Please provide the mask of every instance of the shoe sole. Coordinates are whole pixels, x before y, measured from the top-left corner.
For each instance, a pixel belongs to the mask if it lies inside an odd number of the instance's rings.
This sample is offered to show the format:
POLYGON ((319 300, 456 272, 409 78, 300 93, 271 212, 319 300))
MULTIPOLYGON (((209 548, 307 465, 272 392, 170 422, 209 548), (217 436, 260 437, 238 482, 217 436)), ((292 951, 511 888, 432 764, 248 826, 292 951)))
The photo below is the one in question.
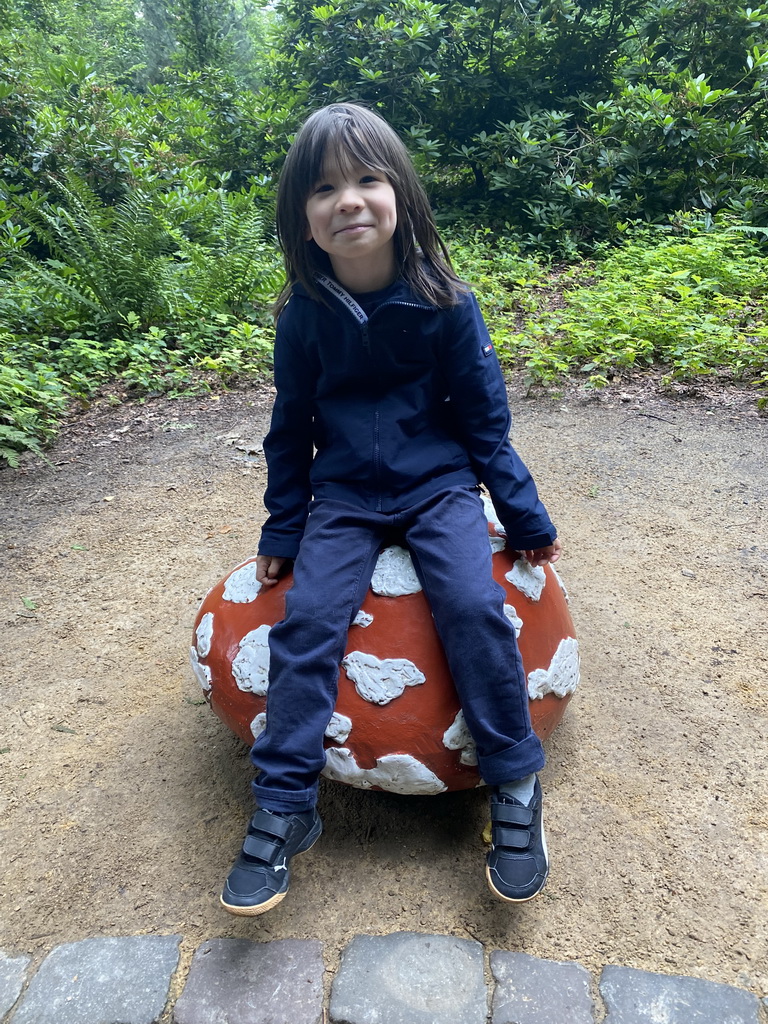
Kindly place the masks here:
MULTIPOLYGON (((222 895, 219 899, 222 906, 227 912, 236 916, 258 916, 272 909, 284 899, 288 892, 287 888, 285 892, 278 893, 266 902, 253 907, 248 907, 233 905, 226 903, 222 895)), ((319 839, 322 833, 322 828, 314 838, 313 838, 309 845, 297 851, 293 856, 294 858, 311 849, 319 839)))
POLYGON ((224 900, 223 896, 220 896, 220 902, 223 908, 229 913, 236 916, 257 916, 270 910, 283 900, 287 893, 287 889, 286 892, 277 894, 269 900, 254 907, 246 907, 228 904, 224 900))
POLYGON ((488 886, 493 895, 506 902, 513 903, 523 903, 531 901, 540 895, 546 883, 549 873, 548 871, 539 889, 532 895, 520 898, 514 898, 505 895, 498 890, 493 883, 491 876, 489 867, 486 865, 486 877, 488 886))

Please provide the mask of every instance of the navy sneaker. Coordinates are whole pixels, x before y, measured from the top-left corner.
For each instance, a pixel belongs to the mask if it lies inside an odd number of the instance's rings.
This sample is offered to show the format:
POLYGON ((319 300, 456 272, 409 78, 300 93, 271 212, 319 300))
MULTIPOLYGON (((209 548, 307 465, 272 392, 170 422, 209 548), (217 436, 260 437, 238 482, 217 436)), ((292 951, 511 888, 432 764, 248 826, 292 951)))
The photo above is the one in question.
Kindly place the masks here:
POLYGON ((220 901, 226 910, 234 915, 255 916, 270 910, 282 900, 288 891, 290 878, 289 863, 294 855, 309 850, 322 833, 322 823, 316 809, 300 813, 284 814, 258 809, 250 820, 242 849, 225 883, 220 901))
POLYGON ((489 887, 495 895, 508 902, 524 902, 533 898, 543 889, 549 870, 547 849, 543 831, 541 788, 537 777, 531 802, 526 806, 515 799, 502 793, 494 786, 491 801, 492 846, 487 858, 486 875, 489 887))

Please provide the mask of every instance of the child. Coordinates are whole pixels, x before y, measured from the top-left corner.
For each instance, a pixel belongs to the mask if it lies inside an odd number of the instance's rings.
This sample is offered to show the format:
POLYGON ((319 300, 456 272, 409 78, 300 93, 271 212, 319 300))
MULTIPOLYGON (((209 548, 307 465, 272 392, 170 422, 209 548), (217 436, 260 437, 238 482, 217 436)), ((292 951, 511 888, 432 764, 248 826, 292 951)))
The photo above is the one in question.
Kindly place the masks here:
POLYGON ((256 915, 273 908, 288 892, 290 857, 311 848, 323 830, 315 807, 319 775, 324 765, 323 736, 335 707, 338 674, 349 627, 364 599, 380 549, 395 538, 407 545, 434 616, 469 729, 476 743, 480 773, 492 790, 493 843, 485 871, 492 892, 511 903, 529 900, 541 890, 549 873, 537 772, 544 764, 543 748, 530 726, 526 684, 513 627, 503 613, 504 591, 492 580, 490 543, 478 484, 487 486, 510 544, 536 566, 559 559, 560 544, 529 473, 509 442, 510 418, 503 378, 475 298, 455 275, 409 155, 393 130, 377 114, 355 104, 333 104, 314 113, 299 131, 285 161, 278 192, 277 223, 288 279, 276 305, 277 325, 274 359, 277 398, 264 448, 268 462, 267 519, 258 548, 257 577, 264 587, 273 586, 289 560, 295 560, 284 620, 270 630, 270 674, 265 728, 250 753, 259 774, 252 786, 258 807, 220 900, 233 914, 256 915))

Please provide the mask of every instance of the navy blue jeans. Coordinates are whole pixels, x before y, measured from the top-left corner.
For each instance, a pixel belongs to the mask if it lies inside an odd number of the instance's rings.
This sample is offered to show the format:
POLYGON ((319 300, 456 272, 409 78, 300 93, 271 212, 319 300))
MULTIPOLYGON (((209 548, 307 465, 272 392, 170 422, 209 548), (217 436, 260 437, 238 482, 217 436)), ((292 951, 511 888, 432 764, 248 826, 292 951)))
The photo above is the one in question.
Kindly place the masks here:
POLYGON ((503 612, 505 592, 492 578, 487 522, 479 495, 475 489, 457 488, 440 493, 414 507, 392 515, 370 512, 327 499, 313 502, 294 570, 294 583, 286 597, 286 618, 269 631, 270 665, 266 728, 254 743, 250 757, 260 773, 252 787, 259 807, 282 812, 309 810, 316 802, 318 777, 325 763, 323 736, 335 707, 340 662, 346 647, 348 628, 364 600, 381 547, 396 540, 408 547, 434 617, 469 730, 476 744, 480 774, 488 784, 495 785, 524 777, 544 766, 544 752, 530 725, 526 680, 513 627, 503 612))

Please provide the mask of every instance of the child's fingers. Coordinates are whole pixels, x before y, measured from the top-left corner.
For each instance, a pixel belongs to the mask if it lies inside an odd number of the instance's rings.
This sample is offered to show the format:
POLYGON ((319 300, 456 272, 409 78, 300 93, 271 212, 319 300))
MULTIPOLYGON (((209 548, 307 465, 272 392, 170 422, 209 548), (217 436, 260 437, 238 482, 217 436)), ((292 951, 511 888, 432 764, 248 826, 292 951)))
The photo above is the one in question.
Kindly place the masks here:
POLYGON ((258 556, 257 560, 256 577, 259 583, 266 586, 271 586, 277 583, 280 570, 285 559, 266 556, 258 556))
POLYGON ((560 558, 561 552, 561 544, 557 541, 545 548, 540 549, 528 550, 522 552, 525 557, 532 566, 542 566, 548 563, 554 563, 560 558))

